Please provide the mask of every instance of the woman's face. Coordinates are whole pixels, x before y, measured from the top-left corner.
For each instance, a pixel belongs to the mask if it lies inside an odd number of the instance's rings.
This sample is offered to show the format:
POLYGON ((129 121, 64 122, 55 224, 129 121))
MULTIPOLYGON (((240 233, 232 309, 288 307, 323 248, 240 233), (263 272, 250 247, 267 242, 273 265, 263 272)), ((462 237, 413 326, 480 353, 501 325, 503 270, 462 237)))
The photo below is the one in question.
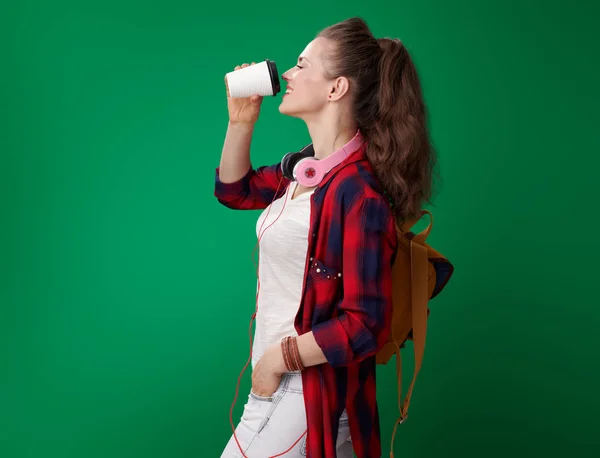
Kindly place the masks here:
POLYGON ((322 38, 317 38, 308 44, 299 57, 297 65, 285 72, 282 77, 287 84, 286 90, 279 108, 280 113, 306 120, 321 112, 327 105, 333 84, 331 80, 325 78, 323 65, 325 52, 329 50, 330 43, 322 38))

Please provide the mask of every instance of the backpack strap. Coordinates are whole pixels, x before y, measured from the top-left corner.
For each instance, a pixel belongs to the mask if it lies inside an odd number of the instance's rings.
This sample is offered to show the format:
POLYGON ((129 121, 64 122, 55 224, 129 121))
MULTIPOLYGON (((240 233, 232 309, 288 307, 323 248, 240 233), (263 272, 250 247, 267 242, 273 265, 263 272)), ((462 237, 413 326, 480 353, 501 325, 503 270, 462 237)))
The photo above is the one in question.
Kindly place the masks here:
POLYGON ((427 267, 428 259, 427 247, 411 241, 411 284, 413 309, 412 311, 413 333, 414 361, 414 372, 412 381, 407 393, 401 413, 402 418, 406 418, 415 381, 421 368, 425 345, 427 325, 428 283, 428 271, 427 267))
POLYGON ((414 359, 414 374, 406 396, 402 405, 400 405, 402 386, 402 368, 400 348, 397 344, 396 355, 396 366, 398 385, 398 397, 400 416, 395 425, 392 435, 390 457, 393 458, 393 447, 396 430, 398 425, 404 422, 407 417, 408 410, 415 382, 422 365, 426 337, 428 301, 428 250, 423 244, 430 232, 432 224, 432 217, 429 212, 423 211, 430 214, 430 223, 427 228, 413 238, 410 242, 411 276, 412 329, 413 335, 414 359))

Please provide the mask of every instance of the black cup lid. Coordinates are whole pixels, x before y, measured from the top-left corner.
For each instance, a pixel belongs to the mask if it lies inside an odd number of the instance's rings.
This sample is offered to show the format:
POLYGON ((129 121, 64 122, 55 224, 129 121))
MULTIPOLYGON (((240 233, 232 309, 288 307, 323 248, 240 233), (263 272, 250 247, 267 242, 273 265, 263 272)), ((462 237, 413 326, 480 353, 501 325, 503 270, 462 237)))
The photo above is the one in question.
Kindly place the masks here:
POLYGON ((281 88, 278 71, 277 72, 276 62, 266 59, 265 61, 269 70, 271 82, 272 87, 274 96, 280 92, 281 88))

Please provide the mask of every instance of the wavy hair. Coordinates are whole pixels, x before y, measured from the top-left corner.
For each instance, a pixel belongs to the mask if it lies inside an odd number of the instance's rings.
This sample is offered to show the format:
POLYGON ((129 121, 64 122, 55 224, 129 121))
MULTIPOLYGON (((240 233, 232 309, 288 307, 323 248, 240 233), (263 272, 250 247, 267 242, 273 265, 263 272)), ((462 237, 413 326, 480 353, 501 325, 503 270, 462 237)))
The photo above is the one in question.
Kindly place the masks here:
POLYGON ((392 204, 397 222, 401 224, 407 220, 419 217, 423 205, 431 202, 433 187, 432 181, 436 165, 436 156, 429 137, 426 108, 416 68, 406 48, 398 38, 375 38, 364 20, 360 18, 351 18, 321 30, 317 35, 333 42, 329 55, 324 56, 325 76, 332 79, 341 76, 347 77, 350 81, 355 121, 368 143, 367 156, 376 175, 392 204))

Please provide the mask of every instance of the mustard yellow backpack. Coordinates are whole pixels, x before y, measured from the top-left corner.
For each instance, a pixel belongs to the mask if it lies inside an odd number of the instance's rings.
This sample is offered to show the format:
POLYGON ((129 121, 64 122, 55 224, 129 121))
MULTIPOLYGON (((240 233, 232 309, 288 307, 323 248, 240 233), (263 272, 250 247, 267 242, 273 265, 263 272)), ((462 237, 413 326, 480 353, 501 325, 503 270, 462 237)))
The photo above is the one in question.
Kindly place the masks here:
POLYGON ((394 439, 397 428, 406 418, 415 381, 422 364, 429 312, 429 300, 437 296, 446 285, 453 273, 454 268, 450 261, 426 243, 433 224, 433 218, 430 212, 425 210, 422 215, 429 215, 429 224, 421 233, 415 234, 410 230, 419 219, 408 222, 401 227, 397 226, 398 248, 393 267, 393 310, 391 331, 388 340, 382 349, 376 355, 377 364, 387 364, 395 354, 398 386, 398 403, 400 415, 394 426, 391 442, 390 456, 393 458, 394 439), (412 382, 402 403, 402 380, 401 349, 407 340, 412 340, 414 349, 414 372, 412 382))

